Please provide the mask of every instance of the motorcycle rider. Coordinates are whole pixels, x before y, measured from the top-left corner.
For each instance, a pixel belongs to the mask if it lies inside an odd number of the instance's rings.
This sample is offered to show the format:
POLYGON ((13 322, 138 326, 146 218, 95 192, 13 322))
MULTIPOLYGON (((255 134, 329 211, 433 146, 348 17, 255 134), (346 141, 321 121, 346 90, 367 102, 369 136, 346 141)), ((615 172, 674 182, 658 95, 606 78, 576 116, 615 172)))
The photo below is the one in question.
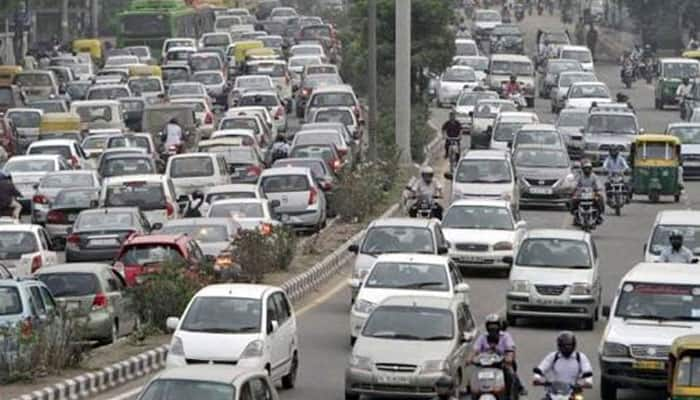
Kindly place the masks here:
POLYGON ((512 95, 518 94, 521 92, 521 88, 518 82, 517 83, 517 78, 515 75, 511 75, 509 81, 505 87, 504 90, 504 96, 507 98, 512 95))
POLYGON ((678 87, 675 94, 676 98, 679 103, 680 107, 681 119, 686 119, 686 111, 684 102, 686 97, 690 95, 690 93, 692 86, 689 77, 683 77, 681 83, 678 87))
POLYGON ((571 212, 575 214, 579 204, 578 194, 584 189, 588 188, 592 189, 595 195, 595 206, 598 212, 597 224, 601 224, 603 220, 603 215, 605 207, 604 202, 600 193, 602 191, 596 175, 593 172, 593 167, 590 160, 583 160, 581 164, 582 173, 579 177, 573 197, 571 212))
POLYGON ((161 136, 161 140, 164 144, 164 148, 167 150, 169 147, 174 146, 178 148, 178 152, 181 149, 184 138, 183 130, 178 123, 177 118, 172 118, 166 125, 161 136))
POLYGON ((462 127, 460 122, 456 118, 456 114, 453 110, 452 112, 450 112, 448 121, 445 122, 442 127, 442 132, 445 137, 444 151, 446 160, 448 156, 450 140, 448 139, 454 140, 461 141, 462 132, 462 127))
MULTIPOLYGON (((603 168, 606 172, 609 177, 616 174, 623 175, 630 169, 625 158, 619 155, 619 150, 616 146, 611 146, 609 150, 609 155, 603 164, 603 168)), ((609 193, 611 190, 609 179, 605 184, 606 193, 609 193)), ((625 187, 626 193, 630 193, 630 191, 627 182, 625 182, 625 187)), ((627 197, 625 202, 629 202, 629 197, 627 197)))
POLYGON ((459 400, 454 396, 455 392, 455 383, 453 378, 446 375, 444 375, 437 379, 434 385, 434 388, 436 395, 432 400, 459 400))
POLYGON ((503 323, 498 314, 491 314, 486 317, 485 324, 486 332, 481 334, 474 343, 473 349, 472 362, 476 362, 481 353, 494 352, 504 357, 504 373, 507 383, 513 382, 512 387, 517 388, 522 396, 527 396, 526 391, 517 374, 517 368, 515 360, 515 344, 511 335, 503 329, 503 323))
POLYGON ((663 249, 657 262, 678 263, 691 263, 694 258, 693 252, 683 245, 684 238, 682 233, 678 230, 674 229, 671 233, 669 237, 670 246, 663 249))
POLYGON ((276 160, 288 157, 289 151, 290 151, 290 147, 286 140, 284 136, 280 134, 278 134, 275 140, 270 149, 271 159, 272 157, 271 163, 274 163, 276 160))
POLYGON ((593 386, 593 372, 591 364, 587 356, 583 353, 576 351, 576 337, 571 331, 564 331, 559 334, 557 338, 557 351, 549 353, 534 370, 533 383, 536 385, 542 385, 548 382, 563 382, 575 386, 590 388, 593 386))
POLYGON ((409 210, 409 215, 414 218, 417 217, 419 201, 422 198, 427 198, 432 202, 431 209, 432 217, 442 221, 443 210, 442 206, 433 199, 436 197, 442 197, 442 188, 439 182, 433 179, 434 177, 434 172, 433 168, 429 166, 425 166, 420 170, 421 179, 414 181, 409 190, 414 195, 416 199, 410 207, 409 210))
POLYGON ((625 78, 625 72, 629 69, 627 68, 631 68, 633 72, 632 73, 634 76, 634 64, 635 62, 632 56, 632 55, 629 51, 625 51, 625 52, 620 62, 621 66, 620 76, 622 81, 624 82, 625 78))
POLYGON ((22 209, 22 205, 16 199, 22 197, 21 193, 17 190, 12 181, 11 176, 0 172, 0 210, 11 210, 11 217, 19 221, 22 209))

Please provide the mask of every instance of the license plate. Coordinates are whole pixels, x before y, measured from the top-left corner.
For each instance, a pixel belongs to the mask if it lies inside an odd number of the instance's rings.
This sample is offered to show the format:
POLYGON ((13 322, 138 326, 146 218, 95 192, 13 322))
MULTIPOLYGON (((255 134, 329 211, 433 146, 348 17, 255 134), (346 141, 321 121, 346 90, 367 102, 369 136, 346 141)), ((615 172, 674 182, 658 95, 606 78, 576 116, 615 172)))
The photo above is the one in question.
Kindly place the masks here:
POLYGON ((117 243, 116 239, 94 239, 90 241, 90 245, 93 246, 109 246, 116 245, 117 243))
POLYGON ((489 371, 482 371, 478 372, 478 379, 495 379, 496 375, 494 371, 489 371))
POLYGON ((458 259, 463 262, 479 262, 479 263, 484 261, 481 257, 473 256, 459 256, 458 259))
POLYGON ((410 377, 408 376, 394 375, 378 375, 377 379, 379 383, 388 384, 400 384, 404 385, 410 383, 410 377))
POLYGON ((536 298, 535 301, 536 304, 547 305, 559 305, 564 304, 566 303, 562 300, 558 299, 550 299, 536 298))
POLYGON ((533 187, 528 191, 533 194, 550 195, 553 193, 553 189, 546 187, 533 187))
POLYGON ((636 360, 633 365, 634 369, 655 370, 665 370, 665 364, 663 361, 647 360, 636 360))
POLYGON ((70 214, 67 216, 67 220, 70 222, 74 222, 76 219, 77 215, 75 214, 70 214))

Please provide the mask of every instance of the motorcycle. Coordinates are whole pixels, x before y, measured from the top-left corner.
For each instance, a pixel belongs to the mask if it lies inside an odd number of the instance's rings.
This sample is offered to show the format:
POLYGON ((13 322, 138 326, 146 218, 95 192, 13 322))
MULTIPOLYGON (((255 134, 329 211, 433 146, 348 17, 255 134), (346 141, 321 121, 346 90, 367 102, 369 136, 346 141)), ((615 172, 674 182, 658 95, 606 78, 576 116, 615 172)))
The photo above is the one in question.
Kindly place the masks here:
POLYGON ((647 84, 651 84, 655 75, 655 66, 653 60, 649 59, 644 62, 643 74, 647 84))
POLYGON ((546 382, 544 385, 546 389, 544 400, 583 400, 582 387, 578 385, 572 385, 568 383, 564 382, 546 382))
POLYGON ((413 206, 416 210, 416 217, 424 219, 430 219, 437 215, 438 208, 435 200, 439 198, 439 196, 433 196, 425 195, 417 196, 412 192, 408 199, 415 199, 416 201, 413 206))
MULTIPOLYGON (((513 101, 518 109, 519 110, 520 110, 527 107, 527 101, 522 93, 523 92, 516 92, 505 95, 506 99, 513 101)), ((505 92, 505 87, 504 85, 503 91, 505 92)))
POLYGON ((578 207, 575 211, 574 221, 576 225, 580 226, 585 232, 589 232, 596 228, 599 215, 596 206, 595 200, 596 195, 591 188, 584 188, 578 195, 578 207))
POLYGON ((622 79, 627 89, 630 89, 635 78, 634 67, 631 63, 628 63, 623 66, 622 75, 622 79))
POLYGON ((554 15, 554 1, 552 0, 547 0, 547 6, 548 12, 550 16, 554 15))
POLYGON ((538 16, 541 16, 543 14, 544 10, 544 6, 541 1, 539 3, 538 1, 537 10, 538 16))
POLYGON ((474 363, 475 369, 470 379, 471 399, 478 400, 506 399, 509 391, 511 394, 510 399, 517 400, 519 397, 519 390, 512 389, 507 391, 505 376, 503 369, 504 359, 501 355, 491 352, 480 353, 474 363))
POLYGON ((524 19, 525 15, 523 5, 519 4, 516 4, 514 10, 514 14, 517 21, 520 22, 524 19))
POLYGON ((448 154, 448 158, 450 165, 450 172, 454 173, 455 170, 460 158, 461 154, 461 143, 460 139, 456 138, 447 138, 448 154))
POLYGON ((628 195, 627 187, 623 174, 614 173, 609 176, 608 181, 608 191, 606 194, 607 201, 609 206, 614 209, 617 216, 621 216, 621 209, 627 201, 628 195))

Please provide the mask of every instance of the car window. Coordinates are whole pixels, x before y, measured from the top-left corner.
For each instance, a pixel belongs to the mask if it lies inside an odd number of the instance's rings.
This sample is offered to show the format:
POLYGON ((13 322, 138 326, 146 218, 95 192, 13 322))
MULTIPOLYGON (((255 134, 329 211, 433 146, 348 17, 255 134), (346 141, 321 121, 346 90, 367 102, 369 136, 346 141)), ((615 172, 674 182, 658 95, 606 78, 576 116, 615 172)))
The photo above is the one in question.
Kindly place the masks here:
POLYGON ((464 313, 465 319, 465 324, 463 327, 465 332, 469 332, 475 329, 475 324, 469 305, 465 304, 462 304, 462 309, 464 313))
POLYGON ((457 268, 453 262, 449 260, 448 266, 449 264, 449 270, 453 285, 455 286, 460 283, 462 283, 463 279, 457 268))
POLYGON ((8 286, 0 286, 0 316, 3 316, 19 314, 22 312, 22 301, 19 292, 16 287, 8 286))
POLYGON ((43 297, 44 302, 47 309, 49 313, 53 312, 56 308, 56 304, 54 299, 50 292, 44 287, 40 287, 40 291, 43 297))
POLYGON ((38 286, 33 286, 30 288, 31 296, 31 300, 33 304, 39 315, 43 315, 46 314, 46 307, 43 300, 38 286))
POLYGON ((467 325, 467 319, 463 309, 459 308, 457 311, 457 323, 460 333, 463 333, 469 331, 466 329, 467 325))
POLYGON ((46 250, 50 249, 50 243, 51 241, 46 233, 43 229, 39 229, 39 235, 41 246, 41 250, 46 250))
POLYGON ((273 296, 269 296, 267 300, 267 328, 267 332, 271 334, 271 321, 279 321, 279 316, 276 303, 275 302, 273 296))
POLYGON ((284 296, 281 292, 276 292, 273 296, 277 309, 278 313, 279 323, 281 324, 287 320, 290 316, 290 310, 289 305, 284 296))
POLYGON ((439 246, 446 246, 446 240, 441 229, 440 228, 436 226, 437 227, 433 230, 435 231, 436 242, 438 245, 439 246))

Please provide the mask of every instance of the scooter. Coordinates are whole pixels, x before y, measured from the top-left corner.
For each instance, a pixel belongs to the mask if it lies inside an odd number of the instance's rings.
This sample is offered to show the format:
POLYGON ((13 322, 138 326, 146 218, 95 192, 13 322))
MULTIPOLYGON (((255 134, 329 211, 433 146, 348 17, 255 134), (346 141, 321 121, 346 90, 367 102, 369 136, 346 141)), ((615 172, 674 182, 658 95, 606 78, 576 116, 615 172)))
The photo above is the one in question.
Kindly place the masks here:
POLYGON ((544 400, 583 400, 583 390, 581 386, 577 385, 572 385, 568 383, 564 382, 553 382, 546 382, 544 385, 546 389, 544 400))
MULTIPOLYGON (((425 195, 417 196, 412 191, 408 198, 416 200, 413 206, 416 210, 416 218, 428 219, 432 219, 436 215, 438 210, 436 200, 439 199, 439 196, 432 196, 425 195)), ((408 190, 413 190, 409 187, 407 187, 408 190)))
MULTIPOLYGON (((480 400, 507 399, 508 389, 507 391, 505 376, 503 369, 504 359, 501 355, 491 352, 480 353, 474 363, 475 369, 470 379, 471 399, 480 400)), ((512 394, 511 399, 517 399, 519 396, 519 390, 509 390, 512 394)))
POLYGON ((454 173, 455 170, 460 158, 461 148, 461 140, 447 137, 448 154, 448 158, 450 165, 450 172, 454 173))
POLYGON ((627 188, 624 177, 622 174, 615 173, 610 175, 608 179, 608 192, 605 194, 608 201, 608 205, 615 210, 616 216, 620 216, 622 208, 627 201, 628 195, 627 188))
POLYGON ((595 205, 595 195, 590 188, 586 188, 578 194, 578 207, 575 211, 574 220, 575 224, 581 227, 586 232, 590 232, 596 228, 598 219, 598 211, 595 205))

